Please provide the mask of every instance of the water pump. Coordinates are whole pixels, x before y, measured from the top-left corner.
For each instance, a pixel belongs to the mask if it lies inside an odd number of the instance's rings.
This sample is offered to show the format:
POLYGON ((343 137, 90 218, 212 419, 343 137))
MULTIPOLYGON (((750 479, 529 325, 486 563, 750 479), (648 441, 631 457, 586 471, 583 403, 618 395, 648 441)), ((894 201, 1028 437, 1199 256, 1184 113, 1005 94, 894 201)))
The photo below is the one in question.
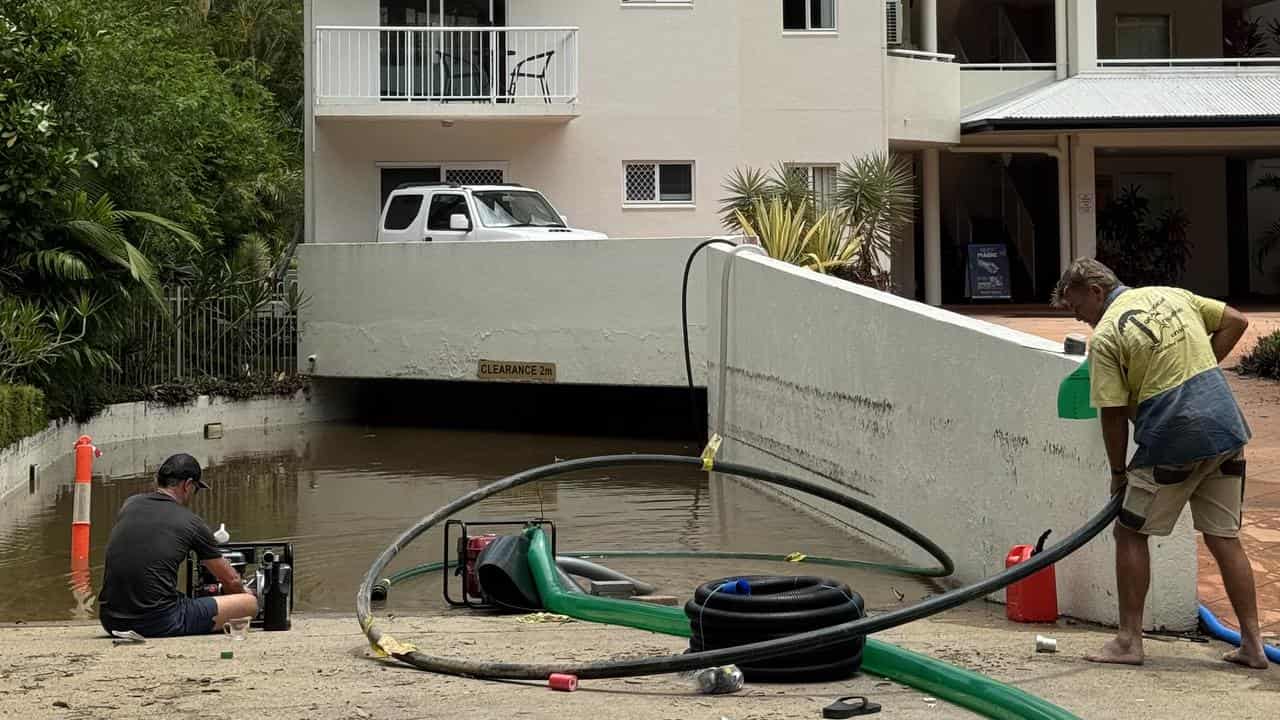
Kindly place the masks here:
MULTIPOLYGON (((294 603, 293 588, 293 552, 291 543, 271 542, 249 542, 245 543, 225 543, 219 546, 224 556, 240 576, 246 591, 256 595, 258 602, 258 612, 251 622, 251 627, 269 631, 282 631, 291 629, 291 614, 294 603)), ((220 581, 192 555, 188 556, 186 565, 187 591, 189 597, 217 596, 223 592, 220 581)))

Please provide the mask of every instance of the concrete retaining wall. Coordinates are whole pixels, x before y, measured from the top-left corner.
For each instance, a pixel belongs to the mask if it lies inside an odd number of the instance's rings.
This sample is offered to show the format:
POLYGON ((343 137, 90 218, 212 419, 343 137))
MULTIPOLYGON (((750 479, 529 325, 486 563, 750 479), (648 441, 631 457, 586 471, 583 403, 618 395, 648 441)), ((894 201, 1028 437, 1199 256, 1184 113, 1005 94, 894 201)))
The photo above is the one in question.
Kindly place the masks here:
MULTIPOLYGON (((300 358, 305 370, 321 377, 478 380, 479 360, 555 364, 555 382, 628 386, 683 386, 686 382, 681 329, 681 282, 686 257, 702 238, 661 238, 633 240, 571 241, 308 244, 299 247, 300 283, 310 298, 300 313, 300 358), (315 354, 315 367, 306 366, 308 356, 315 354)), ((690 278, 690 338, 696 370, 703 367, 705 256, 699 256, 690 278)))
MULTIPOLYGON (((1060 380, 1075 369, 1080 359, 1062 355, 1055 343, 809 272, 769 259, 747 254, 735 259, 731 278, 727 386, 723 395, 718 387, 721 272, 728 254, 713 248, 708 268, 710 418, 725 397, 724 459, 768 467, 855 492, 866 501, 911 523, 949 552, 956 562, 955 582, 970 583, 1000 571, 1010 546, 1032 542, 1047 528, 1059 539, 1093 516, 1108 500, 1108 467, 1097 422, 1059 420, 1055 400, 1060 380)), ((1196 551, 1187 512, 1172 537, 1152 540, 1153 584, 1148 603, 1148 623, 1175 629, 1194 628, 1196 604, 1196 551)), ((1108 532, 1057 566, 1061 613, 1111 625, 1117 621, 1111 536, 1108 532)), ((805 498, 798 502, 865 532, 923 564, 930 558, 879 526, 822 501, 805 498)))
MULTIPOLYGON (((33 490, 29 484, 29 467, 34 464, 41 467, 40 487, 72 482, 72 472, 54 473, 55 464, 69 456, 79 435, 90 435, 98 447, 134 441, 148 441, 119 446, 125 448, 154 449, 157 438, 184 437, 183 443, 170 452, 186 451, 204 461, 212 447, 223 443, 219 440, 191 442, 191 437, 201 438, 206 423, 221 423, 225 432, 249 429, 267 430, 290 425, 337 420, 346 416, 346 404, 338 390, 319 384, 288 398, 273 398, 248 401, 230 401, 202 396, 190 405, 167 407, 140 402, 113 405, 87 423, 53 423, 44 431, 0 451, 0 507, 8 506, 33 490)), ((131 449, 127 456, 105 457, 95 463, 95 473, 122 474, 137 471, 139 460, 131 449)))

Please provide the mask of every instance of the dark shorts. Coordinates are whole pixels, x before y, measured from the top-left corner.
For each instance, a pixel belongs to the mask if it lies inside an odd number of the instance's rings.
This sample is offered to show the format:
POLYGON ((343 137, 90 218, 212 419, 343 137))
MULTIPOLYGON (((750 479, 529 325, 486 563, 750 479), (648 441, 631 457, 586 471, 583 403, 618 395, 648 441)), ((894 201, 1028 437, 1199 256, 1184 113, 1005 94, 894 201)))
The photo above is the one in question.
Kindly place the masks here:
POLYGON ((102 620, 103 627, 108 631, 134 631, 145 638, 154 638, 209 634, 213 631, 214 619, 217 613, 217 604, 214 597, 188 598, 182 596, 174 606, 151 617, 133 621, 114 621, 102 620))

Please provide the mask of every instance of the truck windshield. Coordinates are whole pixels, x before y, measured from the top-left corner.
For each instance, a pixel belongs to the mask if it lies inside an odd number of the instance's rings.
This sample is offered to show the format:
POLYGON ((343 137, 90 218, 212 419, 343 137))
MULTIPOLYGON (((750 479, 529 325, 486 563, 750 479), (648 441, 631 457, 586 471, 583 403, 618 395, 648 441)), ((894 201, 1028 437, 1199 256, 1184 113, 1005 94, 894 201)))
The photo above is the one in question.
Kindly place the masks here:
POLYGON ((539 193, 528 191, 478 191, 473 193, 481 223, 489 227, 564 227, 563 222, 552 206, 539 193))

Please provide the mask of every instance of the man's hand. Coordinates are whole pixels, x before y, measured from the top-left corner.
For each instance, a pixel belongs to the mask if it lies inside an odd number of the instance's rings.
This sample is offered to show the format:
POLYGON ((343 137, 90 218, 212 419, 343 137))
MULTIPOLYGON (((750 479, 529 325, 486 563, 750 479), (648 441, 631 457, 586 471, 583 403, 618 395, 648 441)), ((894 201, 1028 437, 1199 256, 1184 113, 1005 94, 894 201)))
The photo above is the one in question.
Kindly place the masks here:
POLYGON ((1104 441, 1111 469, 1114 479, 1117 471, 1122 471, 1127 465, 1127 451, 1129 436, 1129 424, 1128 409, 1124 407, 1103 407, 1100 412, 1100 417, 1104 441))
POLYGON ((247 592, 239 575, 225 558, 221 557, 201 562, 222 584, 224 594, 231 594, 247 592))
POLYGON ((1217 360, 1220 364, 1228 356, 1239 341, 1249 326, 1249 322, 1246 316, 1234 308, 1227 306, 1224 311, 1221 321, 1217 330, 1211 337, 1211 344, 1217 360))

